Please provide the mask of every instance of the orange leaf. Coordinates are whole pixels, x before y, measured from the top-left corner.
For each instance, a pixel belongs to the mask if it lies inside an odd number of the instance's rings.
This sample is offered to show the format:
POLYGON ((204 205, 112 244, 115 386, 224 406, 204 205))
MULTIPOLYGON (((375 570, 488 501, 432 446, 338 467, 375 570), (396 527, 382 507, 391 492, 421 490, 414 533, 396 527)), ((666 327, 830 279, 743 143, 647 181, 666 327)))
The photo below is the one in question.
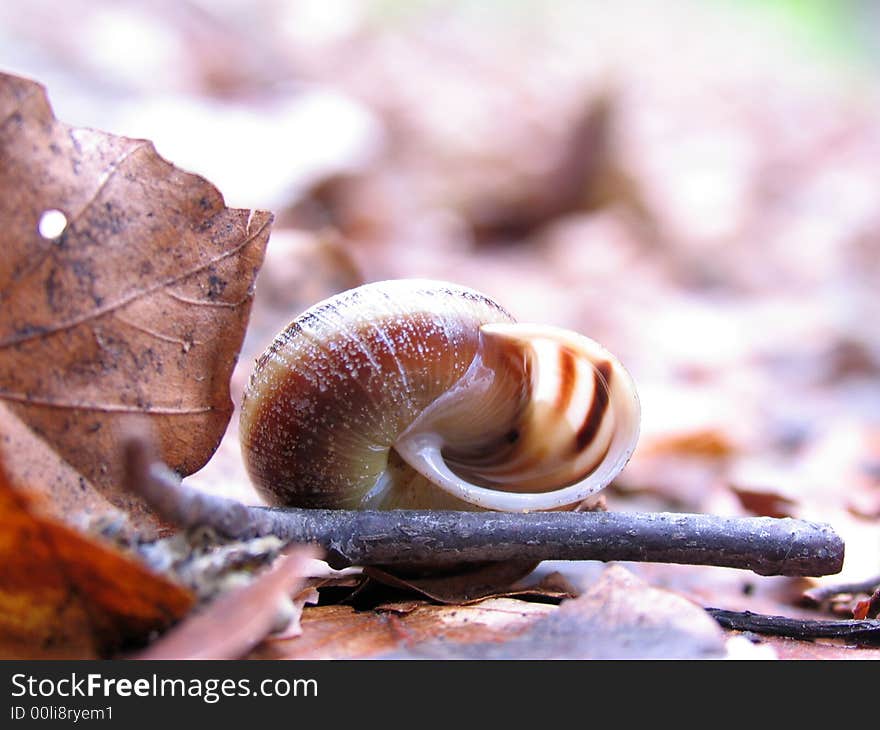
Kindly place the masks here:
POLYGON ((9 658, 72 658, 104 655, 130 643, 141 643, 153 631, 162 629, 181 617, 191 608, 194 598, 187 590, 153 573, 138 562, 42 513, 36 500, 14 487, 0 466, 0 594, 0 655, 9 658))

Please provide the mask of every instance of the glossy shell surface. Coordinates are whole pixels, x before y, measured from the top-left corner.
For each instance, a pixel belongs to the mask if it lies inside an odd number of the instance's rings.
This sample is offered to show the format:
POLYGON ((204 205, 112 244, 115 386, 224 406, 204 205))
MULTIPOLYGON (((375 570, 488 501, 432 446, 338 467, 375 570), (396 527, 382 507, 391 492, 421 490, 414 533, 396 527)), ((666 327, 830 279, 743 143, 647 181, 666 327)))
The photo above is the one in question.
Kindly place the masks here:
POLYGON ((616 358, 587 337, 556 328, 516 323, 503 307, 476 291, 444 282, 401 280, 367 284, 318 303, 293 321, 259 360, 243 400, 240 429, 244 459, 254 484, 270 503, 306 507, 355 508, 482 508, 518 511, 572 506, 608 483, 630 458, 638 433, 638 401, 631 378, 616 358))

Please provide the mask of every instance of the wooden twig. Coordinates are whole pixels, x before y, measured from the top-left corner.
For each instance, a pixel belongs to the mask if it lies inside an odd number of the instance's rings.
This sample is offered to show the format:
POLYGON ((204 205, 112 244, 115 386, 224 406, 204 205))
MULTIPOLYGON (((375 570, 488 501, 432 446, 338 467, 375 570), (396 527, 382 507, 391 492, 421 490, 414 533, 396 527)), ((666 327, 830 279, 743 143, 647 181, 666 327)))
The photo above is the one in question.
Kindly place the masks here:
POLYGON ((821 604, 841 594, 858 594, 860 593, 871 594, 880 588, 880 575, 875 575, 862 580, 818 586, 809 589, 804 592, 803 597, 814 603, 821 604))
POLYGON ((849 643, 860 644, 880 644, 880 620, 806 620, 780 616, 758 614, 746 611, 740 612, 714 608, 705 608, 723 628, 800 639, 835 638, 842 639, 849 643))
POLYGON ((748 569, 763 575, 816 576, 840 572, 845 545, 829 525, 791 519, 733 518, 695 514, 594 512, 590 513, 552 512, 519 514, 494 512, 317 510, 250 507, 236 501, 203 493, 183 485, 164 465, 152 463, 135 441, 127 450, 128 487, 141 495, 163 518, 181 527, 210 526, 225 537, 241 539, 271 534, 288 542, 315 543, 326 549, 328 562, 334 567, 353 565, 429 564, 437 566, 484 561, 549 559, 657 562, 721 566, 748 569))
POLYGON ((280 510, 264 510, 274 523, 271 533, 287 540, 317 542, 329 552, 328 562, 342 564, 449 564, 487 560, 583 560, 661 562, 746 568, 763 575, 814 576, 837 572, 842 568, 843 542, 828 526, 789 519, 753 518, 737 519, 698 514, 642 513, 582 513, 556 512, 517 514, 489 512, 280 510))

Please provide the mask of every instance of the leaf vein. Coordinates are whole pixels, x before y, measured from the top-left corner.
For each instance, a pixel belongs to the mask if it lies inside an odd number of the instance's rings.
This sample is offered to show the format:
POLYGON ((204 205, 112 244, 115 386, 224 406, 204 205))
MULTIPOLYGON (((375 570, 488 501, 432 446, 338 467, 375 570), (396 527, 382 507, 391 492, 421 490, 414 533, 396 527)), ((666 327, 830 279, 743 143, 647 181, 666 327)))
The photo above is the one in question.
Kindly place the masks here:
POLYGON ((256 239, 268 226, 271 220, 271 216, 267 216, 265 222, 252 234, 244 238, 238 245, 207 260, 195 269, 163 280, 150 287, 135 292, 126 297, 102 307, 97 307, 84 315, 65 322, 61 322, 56 325, 25 334, 14 335, 0 341, 0 350, 75 327, 98 318, 116 310, 136 300, 173 285, 204 270, 218 262, 235 255, 256 239))
POLYGON ((198 340, 184 340, 186 339, 171 336, 136 323, 121 316, 118 312, 114 312, 114 317, 124 325, 142 332, 162 341, 174 344, 178 344, 185 348, 204 344, 204 341, 198 340))
MULTIPOLYGON (((127 159, 137 151, 147 147, 149 143, 140 140, 136 145, 128 149, 109 166, 104 172, 104 177, 90 198, 80 207, 78 211, 68 218, 64 229, 68 230, 91 207, 102 191, 127 159)), ((17 272, 12 281, 13 285, 8 287, 0 292, 0 303, 8 298, 15 290, 17 285, 28 275, 39 268, 47 258, 52 258, 55 251, 51 241, 41 239, 44 243, 42 250, 36 255, 32 256, 30 262, 21 270, 17 272)))
POLYGON ((241 299, 235 302, 231 302, 220 300, 216 300, 193 298, 171 291, 165 293, 170 297, 183 303, 200 306, 235 309, 243 305, 249 299, 251 295, 247 294, 241 299))
POLYGON ((208 406, 185 408, 178 407, 156 406, 141 407, 115 403, 84 403, 72 401, 61 401, 38 397, 33 397, 23 394, 0 390, 0 400, 4 400, 32 405, 71 410, 79 410, 112 413, 139 413, 161 415, 192 415, 214 411, 214 406, 208 406))

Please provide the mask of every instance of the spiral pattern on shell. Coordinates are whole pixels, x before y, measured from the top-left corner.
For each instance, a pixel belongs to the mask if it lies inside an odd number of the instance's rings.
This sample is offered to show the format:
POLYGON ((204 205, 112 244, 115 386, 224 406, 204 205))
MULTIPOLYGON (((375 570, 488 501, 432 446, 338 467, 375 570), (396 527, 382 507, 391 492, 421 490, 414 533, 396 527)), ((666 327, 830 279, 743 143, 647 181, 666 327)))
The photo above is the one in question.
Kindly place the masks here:
POLYGON ((632 378, 614 356, 585 336, 553 327, 516 323, 503 307, 474 290, 448 283, 423 280, 395 280, 365 285, 320 302, 293 320, 258 361, 242 402, 240 433, 245 464, 257 489, 271 504, 306 507, 351 508, 476 508, 523 511, 573 506, 609 483, 626 464, 638 438, 639 404, 632 378))

